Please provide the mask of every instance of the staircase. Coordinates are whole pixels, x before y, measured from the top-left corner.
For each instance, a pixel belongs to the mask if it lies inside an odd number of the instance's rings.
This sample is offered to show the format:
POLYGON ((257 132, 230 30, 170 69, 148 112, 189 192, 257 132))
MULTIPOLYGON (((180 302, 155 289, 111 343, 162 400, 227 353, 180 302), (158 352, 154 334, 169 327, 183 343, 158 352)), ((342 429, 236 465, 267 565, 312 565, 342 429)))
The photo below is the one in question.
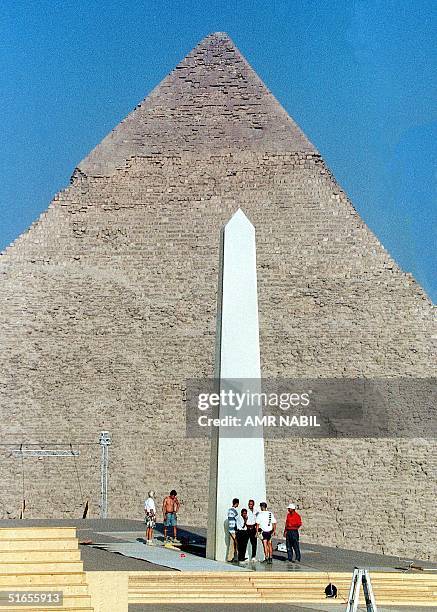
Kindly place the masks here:
POLYGON ((49 612, 65 611, 72 612, 93 612, 86 577, 81 559, 75 527, 21 527, 0 529, 0 592, 19 591, 63 591, 63 603, 61 607, 19 603, 13 604, 0 605, 1 612, 24 612, 28 611, 49 612))
MULTIPOLYGON (((353 573, 337 572, 330 574, 319 572, 275 572, 271 571, 255 572, 222 572, 212 573, 190 572, 129 572, 129 604, 210 603, 232 604, 279 603, 346 603, 353 573), (338 599, 325 599, 324 589, 330 581, 338 587, 338 599)), ((437 573, 422 573, 370 572, 374 592, 377 604, 382 605, 405 606, 406 612, 411 606, 437 607, 437 573)), ((365 601, 362 593, 360 601, 365 601)))

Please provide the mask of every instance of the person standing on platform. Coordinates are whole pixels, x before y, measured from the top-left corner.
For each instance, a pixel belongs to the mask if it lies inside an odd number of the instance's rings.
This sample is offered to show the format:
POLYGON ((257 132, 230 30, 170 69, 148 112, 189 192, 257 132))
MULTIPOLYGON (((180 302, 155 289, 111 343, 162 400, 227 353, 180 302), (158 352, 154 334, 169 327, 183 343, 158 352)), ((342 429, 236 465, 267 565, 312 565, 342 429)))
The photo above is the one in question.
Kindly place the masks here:
POLYGON ((238 514, 239 498, 234 498, 232 502, 232 507, 228 509, 227 518, 227 522, 229 538, 229 544, 227 554, 227 562, 233 562, 237 554, 236 524, 238 514))
POLYGON ((169 527, 173 527, 173 543, 180 544, 179 540, 177 540, 177 513, 180 507, 180 503, 178 499, 176 490, 171 490, 169 495, 164 498, 163 503, 162 509, 164 521, 164 541, 167 542, 167 531, 169 527))
POLYGON ((249 536, 247 525, 247 521, 248 513, 247 509, 241 509, 241 515, 237 516, 236 523, 236 536, 237 542, 238 560, 240 564, 244 564, 248 560, 246 557, 246 553, 249 536))
POLYGON ((257 515, 256 519, 257 531, 261 531, 265 558, 263 562, 267 564, 272 564, 273 549, 272 542, 272 538, 276 533, 276 520, 272 512, 267 510, 267 503, 263 501, 260 505, 260 511, 257 515))
POLYGON ((145 517, 146 535, 146 543, 149 545, 153 545, 153 531, 155 526, 156 520, 156 510, 154 498, 155 493, 152 490, 148 492, 148 497, 145 501, 144 506, 145 517))
POLYGON ((248 537, 250 541, 251 545, 251 560, 256 562, 257 543, 258 541, 256 527, 256 520, 257 512, 255 509, 255 503, 252 499, 248 501, 247 519, 246 524, 248 533, 248 537))
POLYGON ((301 562, 301 555, 299 541, 299 529, 302 524, 301 516, 299 514, 296 510, 296 505, 291 502, 288 506, 288 512, 286 518, 284 533, 284 537, 286 538, 287 554, 289 562, 294 563, 293 556, 293 551, 295 554, 296 562, 301 562))

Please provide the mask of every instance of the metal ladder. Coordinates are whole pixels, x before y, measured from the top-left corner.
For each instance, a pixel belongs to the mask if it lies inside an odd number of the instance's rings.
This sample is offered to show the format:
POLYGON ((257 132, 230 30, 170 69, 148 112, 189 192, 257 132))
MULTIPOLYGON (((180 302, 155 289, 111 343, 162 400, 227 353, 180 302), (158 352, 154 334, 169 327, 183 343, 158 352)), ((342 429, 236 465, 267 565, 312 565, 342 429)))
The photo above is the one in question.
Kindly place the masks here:
POLYGON ((359 597, 361 584, 362 583, 365 600, 367 612, 377 612, 377 608, 370 578, 369 571, 365 569, 355 568, 353 573, 346 612, 356 612, 359 604, 359 597))

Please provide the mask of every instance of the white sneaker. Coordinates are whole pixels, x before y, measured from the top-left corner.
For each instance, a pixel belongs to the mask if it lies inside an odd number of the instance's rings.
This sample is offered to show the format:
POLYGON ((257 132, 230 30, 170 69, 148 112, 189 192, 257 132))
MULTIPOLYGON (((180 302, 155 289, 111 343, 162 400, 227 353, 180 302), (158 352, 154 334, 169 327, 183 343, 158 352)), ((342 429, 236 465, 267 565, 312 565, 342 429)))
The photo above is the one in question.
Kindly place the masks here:
POLYGON ((251 560, 252 562, 256 562, 257 561, 256 557, 253 557, 251 560))

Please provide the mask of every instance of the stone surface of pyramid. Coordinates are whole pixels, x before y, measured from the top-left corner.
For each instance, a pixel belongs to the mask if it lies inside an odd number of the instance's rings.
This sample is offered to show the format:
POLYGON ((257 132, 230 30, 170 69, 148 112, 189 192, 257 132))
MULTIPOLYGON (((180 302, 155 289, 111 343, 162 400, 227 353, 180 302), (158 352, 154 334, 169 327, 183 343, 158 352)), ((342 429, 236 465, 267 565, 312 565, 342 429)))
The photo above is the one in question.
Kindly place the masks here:
POLYGON ((105 175, 124 163, 126 159, 136 155, 169 154, 189 151, 208 154, 229 149, 242 149, 261 152, 273 152, 316 151, 314 147, 269 91, 225 33, 216 33, 204 39, 140 104, 137 108, 104 139, 78 167, 86 174, 105 175))
MULTIPOLYGON (((144 493, 152 487, 160 497, 175 486, 182 500, 180 524, 206 524, 209 454, 209 440, 185 437, 185 388, 187 379, 213 375, 218 262, 220 229, 239 207, 256 227, 262 367, 263 377, 428 379, 433 376, 432 305, 412 276, 404 274, 360 218, 315 149, 256 76, 226 35, 208 36, 75 170, 69 187, 57 195, 41 218, 0 257, 0 478, 2 493, 0 516, 17 517, 21 506, 23 471, 28 517, 78 517, 84 498, 89 498, 91 516, 97 516, 100 488, 98 431, 111 431, 109 516, 142 519, 144 493), (23 465, 11 452, 21 444, 80 449, 78 462, 26 459, 23 465)), ((436 442, 426 437, 414 440, 405 435, 396 439, 266 439, 268 503, 281 518, 289 499, 296 500, 302 510, 307 541, 421 557, 435 556, 434 494, 429 475, 436 470, 436 442)))

